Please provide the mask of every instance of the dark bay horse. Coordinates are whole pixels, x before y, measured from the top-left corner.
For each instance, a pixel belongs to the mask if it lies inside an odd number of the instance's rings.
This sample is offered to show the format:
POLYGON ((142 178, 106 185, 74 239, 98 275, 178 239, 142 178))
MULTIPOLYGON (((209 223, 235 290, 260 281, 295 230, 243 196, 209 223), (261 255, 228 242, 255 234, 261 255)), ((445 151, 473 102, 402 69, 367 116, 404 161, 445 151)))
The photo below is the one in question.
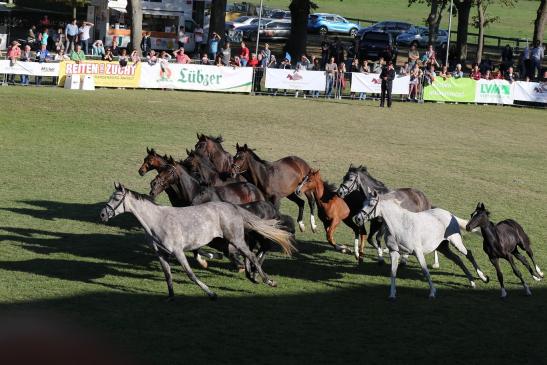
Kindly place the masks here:
POLYGON ((215 137, 202 134, 197 134, 198 141, 194 148, 197 153, 208 158, 220 175, 221 179, 225 180, 227 178, 231 176, 231 169, 233 161, 233 156, 223 148, 222 144, 224 141, 222 136, 215 137))
MULTIPOLYGON (((356 167, 351 164, 337 192, 339 196, 343 198, 350 193, 357 190, 363 193, 366 199, 368 196, 368 191, 375 191, 380 194, 392 193, 394 199, 400 203, 401 207, 412 212, 419 212, 431 209, 432 205, 423 192, 413 188, 403 188, 392 190, 386 187, 384 183, 376 179, 369 174, 366 167, 362 166, 356 167)), ((370 231, 367 240, 371 245, 375 246, 372 240, 374 235, 385 229, 382 224, 378 224, 378 220, 375 218, 376 222, 371 222, 370 231)), ((435 250, 435 258, 433 266, 435 268, 439 267, 437 252, 435 250)), ((381 260, 383 260, 381 247, 379 246, 378 252, 381 260)))
POLYGON ((525 266, 535 280, 539 281, 544 275, 534 260, 530 240, 528 236, 517 222, 511 219, 504 220, 495 224, 489 220, 489 216, 490 212, 485 208, 484 203, 478 203, 475 211, 471 214, 471 218, 466 227, 466 231, 470 231, 479 226, 483 237, 483 248, 496 270, 501 289, 501 299, 506 298, 507 294, 504 285, 503 275, 500 269, 499 260, 501 257, 509 262, 515 275, 519 278, 525 290, 526 295, 531 295, 531 291, 522 276, 514 261, 514 256, 525 266), (532 261, 533 269, 529 264, 525 257, 518 251, 518 247, 525 251, 532 261))
POLYGON ((254 185, 250 183, 242 182, 233 183, 221 186, 204 186, 187 171, 182 164, 175 162, 172 158, 168 158, 168 164, 161 169, 156 177, 151 182, 150 196, 154 198, 167 188, 171 187, 175 193, 171 202, 173 206, 179 207, 195 205, 194 199, 198 198, 200 204, 209 201, 223 201, 235 204, 243 204, 252 202, 265 200, 261 191, 254 185), (205 200, 204 196, 208 196, 209 200, 205 200))
POLYGON ((334 237, 335 230, 341 222, 345 223, 354 233, 355 242, 354 245, 354 254, 359 261, 363 260, 364 241, 366 237, 366 231, 364 226, 359 227, 352 219, 362 208, 362 203, 365 199, 363 194, 357 190, 347 195, 342 199, 336 193, 336 187, 322 180, 319 170, 310 170, 295 190, 298 195, 309 191, 313 192, 318 208, 318 215, 324 226, 326 232, 327 240, 336 250, 345 253, 349 251, 345 246, 336 244, 334 237))
POLYGON ((220 173, 216 169, 210 160, 205 156, 193 150, 186 150, 187 154, 187 158, 182 161, 183 166, 196 178, 204 185, 213 186, 217 186, 229 184, 229 183, 238 182, 238 180, 225 176, 222 178, 220 173))
MULTIPOLYGON (((307 162, 296 156, 289 156, 273 162, 266 161, 257 156, 255 152, 246 145, 240 146, 237 143, 236 148, 237 152, 233 159, 232 172, 232 176, 243 175, 250 182, 256 185, 263 193, 266 199, 278 208, 282 198, 286 197, 297 204, 299 209, 298 217, 297 221, 301 231, 306 230, 303 221, 304 202, 295 192, 297 186, 310 171, 310 167, 307 162)), ((311 210, 310 219, 312 231, 316 231, 314 216, 315 202, 313 196, 310 190, 306 195, 311 210)))

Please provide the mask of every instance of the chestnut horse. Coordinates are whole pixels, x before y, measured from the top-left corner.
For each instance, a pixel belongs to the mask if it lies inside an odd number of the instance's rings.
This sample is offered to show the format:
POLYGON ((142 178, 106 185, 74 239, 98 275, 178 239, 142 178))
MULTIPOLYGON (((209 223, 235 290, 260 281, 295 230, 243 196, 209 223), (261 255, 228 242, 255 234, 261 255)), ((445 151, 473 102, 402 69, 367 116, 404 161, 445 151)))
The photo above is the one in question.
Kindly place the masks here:
MULTIPOLYGON (((263 193, 266 199, 272 203, 277 208, 279 208, 280 201, 284 196, 297 204, 299 209, 297 221, 301 231, 306 230, 303 221, 304 202, 295 192, 297 186, 310 171, 310 167, 307 162, 296 156, 289 156, 273 162, 268 162, 258 157, 254 151, 245 144, 241 147, 237 143, 236 148, 237 152, 233 159, 232 172, 233 177, 243 175, 250 182, 256 185, 263 193)), ((313 193, 310 191, 305 194, 307 198, 310 209, 310 220, 312 231, 316 231, 316 226, 314 216, 315 202, 313 197, 313 193)))
POLYGON ((198 141, 194 148, 197 153, 208 158, 218 172, 219 172, 220 178, 224 180, 231 176, 231 169, 233 161, 232 155, 225 150, 222 145, 223 140, 222 136, 215 137, 202 134, 197 134, 198 141))
POLYGON ((318 215, 324 226, 326 233, 328 242, 338 251, 346 254, 349 250, 345 246, 336 244, 334 234, 340 222, 344 222, 354 233, 355 240, 354 249, 355 256, 361 263, 364 255, 363 251, 366 234, 365 226, 359 227, 351 218, 360 211, 364 197, 362 193, 358 191, 353 192, 342 199, 336 193, 337 188, 326 181, 322 180, 319 170, 310 170, 296 189, 296 194, 300 195, 309 191, 313 192, 318 208, 318 215))

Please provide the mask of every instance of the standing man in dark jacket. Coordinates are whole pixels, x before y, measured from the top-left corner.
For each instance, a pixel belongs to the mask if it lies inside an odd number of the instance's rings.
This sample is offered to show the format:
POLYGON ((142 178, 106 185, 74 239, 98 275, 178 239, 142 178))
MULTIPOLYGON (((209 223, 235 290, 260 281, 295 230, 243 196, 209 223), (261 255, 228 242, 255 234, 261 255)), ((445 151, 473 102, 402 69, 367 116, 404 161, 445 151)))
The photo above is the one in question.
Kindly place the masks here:
POLYGON ((146 57, 152 48, 151 45, 152 45, 151 41, 150 32, 146 32, 142 39, 141 40, 140 48, 141 48, 142 54, 145 58, 146 57))
POLYGON ((392 61, 387 62, 387 67, 383 68, 383 69, 380 75, 381 83, 381 100, 380 107, 384 107, 385 98, 387 92, 387 105, 389 109, 392 104, 392 91, 393 81, 395 78, 395 72, 392 61))

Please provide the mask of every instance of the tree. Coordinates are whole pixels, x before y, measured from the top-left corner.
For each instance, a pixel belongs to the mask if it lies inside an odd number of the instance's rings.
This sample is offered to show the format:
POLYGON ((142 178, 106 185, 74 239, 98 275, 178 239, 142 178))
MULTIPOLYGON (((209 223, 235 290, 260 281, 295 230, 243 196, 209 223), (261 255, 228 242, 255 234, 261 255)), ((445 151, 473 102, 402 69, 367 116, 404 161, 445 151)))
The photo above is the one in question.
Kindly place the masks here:
POLYGON ((82 7, 89 3, 91 1, 89 0, 49 0, 57 3, 61 3, 69 6, 72 7, 73 13, 73 18, 77 18, 77 9, 78 7, 82 7))
POLYGON ((534 23, 534 31, 533 42, 537 41, 541 42, 543 41, 545 25, 547 22, 547 0, 541 0, 538 8, 537 15, 536 19, 534 23))
POLYGON ((227 0, 212 0, 211 7, 211 12, 209 30, 209 38, 211 40, 213 31, 221 36, 225 33, 225 19, 227 0))
POLYGON ((514 6, 514 0, 476 0, 477 11, 477 15, 473 17, 473 26, 477 28, 479 32, 477 50, 476 63, 481 63, 484 46, 484 32, 486 27, 490 24, 498 21, 500 17, 488 17, 487 14, 488 6, 494 3, 498 3, 505 6, 514 6))
POLYGON ((428 16, 425 21, 428 26, 429 30, 429 44, 435 45, 437 41, 437 37, 439 28, 443 13, 445 9, 449 2, 449 0, 408 0, 408 7, 415 3, 426 3, 430 8, 430 12, 428 16))
POLYGON ((291 14, 291 33, 284 49, 291 55, 293 60, 298 59, 301 55, 306 54, 307 36, 307 24, 311 9, 316 9, 317 5, 309 0, 291 0, 289 7, 291 14))
POLYGON ((455 50, 457 59, 459 59, 460 63, 465 64, 467 57, 467 43, 468 33, 469 19, 472 6, 473 6, 474 0, 454 0, 454 6, 456 7, 458 18, 457 31, 456 50, 455 50))
POLYGON ((142 36, 142 17, 143 19, 141 0, 129 0, 127 3, 127 10, 130 15, 131 13, 131 44, 132 50, 136 50, 140 56, 141 54, 140 44, 142 36))

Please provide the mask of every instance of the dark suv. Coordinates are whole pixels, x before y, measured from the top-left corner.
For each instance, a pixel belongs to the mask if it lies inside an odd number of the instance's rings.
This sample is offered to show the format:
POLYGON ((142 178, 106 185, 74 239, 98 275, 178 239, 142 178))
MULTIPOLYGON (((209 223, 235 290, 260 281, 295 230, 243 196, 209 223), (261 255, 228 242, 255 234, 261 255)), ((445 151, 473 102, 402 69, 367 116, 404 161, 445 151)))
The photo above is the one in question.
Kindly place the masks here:
POLYGON ((397 53, 397 49, 392 35, 389 33, 377 31, 370 31, 363 34, 359 41, 358 57, 361 60, 365 59, 374 61, 382 57, 387 61, 396 61, 397 53))

